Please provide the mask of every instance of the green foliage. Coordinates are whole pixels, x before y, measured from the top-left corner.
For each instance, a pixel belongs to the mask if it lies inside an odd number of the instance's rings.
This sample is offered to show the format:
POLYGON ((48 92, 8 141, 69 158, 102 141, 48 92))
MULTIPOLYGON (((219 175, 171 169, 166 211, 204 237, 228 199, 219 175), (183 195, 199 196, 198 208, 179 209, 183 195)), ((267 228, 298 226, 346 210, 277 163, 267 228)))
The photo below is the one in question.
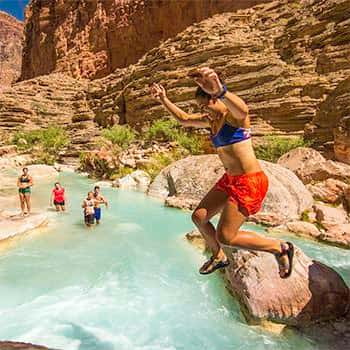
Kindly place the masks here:
POLYGON ((146 138, 150 140, 165 141, 175 141, 178 131, 180 124, 174 119, 159 119, 154 121, 148 130, 146 134, 146 138))
POLYGON ((179 146, 185 150, 190 154, 195 154, 195 155, 203 153, 203 145, 201 139, 197 135, 193 135, 184 131, 184 130, 180 128, 180 124, 176 120, 172 119, 161 119, 153 122, 146 134, 146 138, 149 140, 161 141, 166 142, 176 142, 179 146))
POLYGON ((172 163, 182 158, 183 158, 184 154, 180 151, 178 150, 174 150, 166 153, 158 153, 153 155, 149 164, 142 166, 142 170, 146 171, 150 176, 152 180, 160 173, 162 169, 163 169, 172 163))
POLYGON ((129 167, 125 166, 120 166, 118 170, 113 173, 110 177, 111 180, 116 180, 116 179, 124 177, 132 173, 132 172, 136 170, 129 167))
POLYGON ((103 137, 111 142, 115 145, 117 145, 124 149, 128 148, 128 147, 135 139, 136 135, 134 131, 128 126, 115 125, 111 128, 105 129, 102 132, 102 137, 103 137))
POLYGON ((17 145, 18 148, 23 151, 31 151, 34 157, 36 162, 42 162, 48 164, 53 164, 58 158, 58 153, 69 144, 69 138, 66 132, 62 128, 54 126, 49 126, 48 128, 44 129, 20 132, 15 133, 12 139, 12 142, 17 145))
POLYGON ((301 215, 301 220, 306 222, 310 222, 310 216, 309 218, 310 212, 310 210, 304 210, 301 215))
POLYGON ((301 137, 288 138, 284 137, 276 136, 266 136, 261 144, 255 147, 255 153, 258 159, 267 160, 265 161, 275 162, 284 154, 295 148, 300 147, 309 147, 311 144, 311 142, 306 141, 301 137))

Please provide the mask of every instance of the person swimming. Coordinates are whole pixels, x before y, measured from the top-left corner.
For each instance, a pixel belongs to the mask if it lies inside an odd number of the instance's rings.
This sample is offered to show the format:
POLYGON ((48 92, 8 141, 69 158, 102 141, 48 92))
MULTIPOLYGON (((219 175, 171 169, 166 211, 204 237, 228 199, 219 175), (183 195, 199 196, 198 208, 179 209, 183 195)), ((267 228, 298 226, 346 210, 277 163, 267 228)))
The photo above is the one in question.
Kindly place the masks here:
POLYGON ((52 191, 50 203, 50 205, 54 204, 57 212, 61 211, 65 211, 66 200, 65 195, 65 190, 61 185, 59 182, 56 182, 52 191))
POLYGON ((84 220, 85 224, 87 227, 91 227, 95 222, 95 204, 96 200, 94 198, 94 193, 91 191, 89 191, 87 195, 87 197, 83 202, 82 207, 84 210, 84 220))
POLYGON ((104 196, 100 193, 100 188, 99 186, 95 186, 94 189, 94 194, 95 204, 94 211, 95 209, 95 214, 96 224, 99 224, 101 219, 101 209, 100 205, 103 204, 108 208, 108 203, 104 196))
POLYGON ((226 172, 202 200, 192 214, 192 220, 202 234, 212 253, 210 259, 198 270, 202 274, 209 274, 218 269, 227 267, 229 263, 221 245, 231 246, 249 250, 263 251, 274 254, 278 264, 280 277, 285 279, 291 275, 293 263, 294 247, 292 243, 265 237, 253 232, 239 229, 247 217, 258 212, 261 207, 268 190, 268 179, 261 167, 256 157, 252 146, 249 113, 248 108, 244 101, 236 95, 229 91, 219 78, 216 72, 208 67, 203 67, 189 74, 198 85, 195 96, 202 113, 198 114, 189 114, 178 107, 168 99, 165 88, 159 84, 152 84, 151 93, 183 126, 211 128, 211 139, 226 172), (220 219, 216 228, 209 220, 221 211, 220 219))
POLYGON ((22 215, 23 216, 29 215, 31 211, 31 188, 33 185, 33 180, 31 176, 29 174, 28 169, 29 168, 25 167, 22 170, 22 175, 18 178, 17 183, 19 194, 20 203, 22 215))

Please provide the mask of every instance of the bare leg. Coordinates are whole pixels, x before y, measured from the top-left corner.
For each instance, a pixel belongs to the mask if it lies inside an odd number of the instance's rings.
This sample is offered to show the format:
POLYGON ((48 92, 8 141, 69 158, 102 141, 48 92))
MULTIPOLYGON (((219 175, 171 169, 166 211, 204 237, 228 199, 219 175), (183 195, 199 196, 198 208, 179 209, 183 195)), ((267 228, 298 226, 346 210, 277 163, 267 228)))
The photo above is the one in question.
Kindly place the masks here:
MULTIPOLYGON (((244 222, 246 217, 238 210, 237 204, 228 201, 223 209, 217 229, 217 239, 222 244, 250 250, 262 251, 277 254, 282 252, 283 242, 279 240, 265 237, 254 232, 238 230, 244 222)), ((279 259, 283 259, 284 266, 288 265, 288 258, 285 256, 279 259)), ((287 268, 279 272, 283 275, 289 270, 287 268)))
POLYGON ((225 256, 216 237, 216 230, 212 223, 209 220, 219 212, 221 211, 225 204, 227 200, 227 195, 223 192, 216 190, 213 187, 208 193, 202 200, 194 211, 192 215, 192 220, 199 230, 203 236, 214 257, 224 258, 225 256))
POLYGON ((20 205, 21 207, 22 215, 24 215, 25 209, 25 198, 23 193, 19 193, 20 205))
POLYGON ((25 194, 24 196, 25 198, 25 202, 27 207, 27 211, 29 215, 31 211, 31 198, 30 194, 25 194))

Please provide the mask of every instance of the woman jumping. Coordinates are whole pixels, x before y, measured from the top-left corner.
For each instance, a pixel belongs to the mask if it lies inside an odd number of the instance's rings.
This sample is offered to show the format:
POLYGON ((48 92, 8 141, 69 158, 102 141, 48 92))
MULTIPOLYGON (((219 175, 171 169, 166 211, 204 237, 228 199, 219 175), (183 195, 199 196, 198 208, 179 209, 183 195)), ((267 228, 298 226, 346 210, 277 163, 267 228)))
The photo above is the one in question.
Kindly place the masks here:
POLYGON ((229 261, 220 245, 226 245, 244 249, 268 252, 274 254, 279 266, 279 272, 281 279, 291 276, 294 251, 294 247, 292 243, 264 237, 254 232, 239 230, 247 217, 256 213, 260 210, 268 188, 268 180, 255 156, 251 140, 250 121, 248 113, 248 108, 244 101, 234 94, 228 91, 226 86, 222 83, 214 70, 206 67, 197 70, 190 75, 199 86, 196 92, 196 100, 203 114, 197 115, 190 115, 179 108, 168 99, 164 87, 158 84, 153 84, 151 92, 163 105, 183 126, 198 127, 211 127, 211 139, 214 145, 226 171, 222 177, 202 200, 192 215, 192 219, 202 234, 213 255, 198 271, 202 274, 209 274, 220 268, 228 267, 229 261), (220 219, 216 229, 210 221, 211 218, 221 211, 220 219))

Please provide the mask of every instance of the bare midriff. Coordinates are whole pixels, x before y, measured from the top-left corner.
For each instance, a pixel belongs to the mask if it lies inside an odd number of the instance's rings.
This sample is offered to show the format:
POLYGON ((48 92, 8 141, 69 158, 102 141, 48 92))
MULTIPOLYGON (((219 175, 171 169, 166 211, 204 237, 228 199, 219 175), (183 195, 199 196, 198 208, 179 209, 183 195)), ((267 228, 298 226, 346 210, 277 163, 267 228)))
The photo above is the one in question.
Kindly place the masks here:
POLYGON ((254 153, 251 139, 243 141, 233 144, 217 148, 217 153, 225 168, 227 173, 231 175, 239 175, 258 172, 261 171, 261 167, 254 153))

